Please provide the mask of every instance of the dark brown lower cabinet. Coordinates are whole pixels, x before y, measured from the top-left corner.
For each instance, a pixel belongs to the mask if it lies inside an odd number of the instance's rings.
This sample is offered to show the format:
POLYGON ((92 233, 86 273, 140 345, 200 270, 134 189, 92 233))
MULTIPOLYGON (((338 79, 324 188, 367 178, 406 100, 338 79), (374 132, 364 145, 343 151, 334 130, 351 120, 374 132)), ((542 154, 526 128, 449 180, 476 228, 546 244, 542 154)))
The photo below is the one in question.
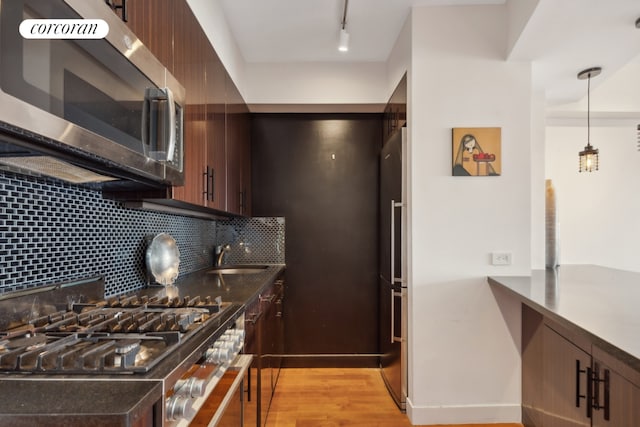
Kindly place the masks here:
POLYGON ((605 406, 608 410, 601 410, 593 412, 592 427, 615 427, 640 426, 640 392, 639 381, 640 374, 595 346, 592 353, 594 365, 598 368, 600 378, 607 376, 607 382, 599 382, 597 396, 600 406, 605 406), (608 399, 606 393, 608 390, 608 399))
POLYGON ((599 347, 582 334, 570 331, 531 308, 523 304, 522 319, 522 419, 524 427, 640 427, 640 379, 639 373, 599 347))
POLYGON ((550 427, 567 427, 590 426, 590 419, 587 413, 589 405, 586 400, 587 388, 587 369, 591 363, 591 355, 549 327, 545 325, 543 331, 543 380, 542 385, 545 420, 542 425, 550 427))
POLYGON ((272 284, 263 290, 255 301, 247 305, 245 316, 245 352, 254 355, 253 363, 249 369, 246 389, 244 427, 258 427, 265 426, 269 409, 275 390, 280 370, 283 352, 284 332, 283 306, 284 302, 284 277, 278 277, 272 284))

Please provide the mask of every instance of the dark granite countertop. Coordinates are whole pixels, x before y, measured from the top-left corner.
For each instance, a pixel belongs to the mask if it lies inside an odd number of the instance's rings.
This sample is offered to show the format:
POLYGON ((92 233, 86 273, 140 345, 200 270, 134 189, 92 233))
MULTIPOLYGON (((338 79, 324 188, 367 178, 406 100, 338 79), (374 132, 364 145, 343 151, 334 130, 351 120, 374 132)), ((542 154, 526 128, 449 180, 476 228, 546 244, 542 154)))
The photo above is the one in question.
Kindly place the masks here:
POLYGON ((572 331, 586 337, 595 345, 640 372, 640 341, 639 337, 640 325, 640 273, 626 271, 593 265, 563 265, 554 270, 533 270, 530 276, 492 276, 488 278, 490 285, 509 292, 527 305, 572 331))
POLYGON ((273 282, 284 269, 283 264, 274 264, 259 273, 231 275, 210 274, 205 270, 197 271, 180 277, 173 287, 151 286, 136 293, 142 295, 158 295, 163 296, 167 293, 180 296, 222 297, 223 303, 230 303, 220 316, 214 319, 216 325, 206 331, 200 331, 148 373, 129 376, 73 376, 9 375, 0 376, 0 426, 15 426, 48 425, 52 426, 87 425, 85 416, 91 418, 91 426, 124 426, 131 425, 144 414, 145 410, 162 396, 162 379, 168 376, 182 374, 172 371, 177 363, 187 357, 198 357, 194 351, 203 340, 212 341, 226 329, 226 323, 241 314, 246 306, 256 300, 265 287, 273 282), (202 335, 214 330, 207 338, 202 335))
POLYGON ((198 295, 202 297, 210 296, 214 298, 220 296, 223 302, 227 302, 245 305, 249 304, 255 300, 266 285, 271 283, 283 270, 285 266, 281 264, 270 264, 267 268, 257 273, 224 275, 209 273, 210 269, 204 269, 179 277, 175 286, 164 287, 160 286, 153 286, 139 291, 140 295, 150 295, 164 296, 168 293, 182 297, 187 296, 194 297, 198 295))

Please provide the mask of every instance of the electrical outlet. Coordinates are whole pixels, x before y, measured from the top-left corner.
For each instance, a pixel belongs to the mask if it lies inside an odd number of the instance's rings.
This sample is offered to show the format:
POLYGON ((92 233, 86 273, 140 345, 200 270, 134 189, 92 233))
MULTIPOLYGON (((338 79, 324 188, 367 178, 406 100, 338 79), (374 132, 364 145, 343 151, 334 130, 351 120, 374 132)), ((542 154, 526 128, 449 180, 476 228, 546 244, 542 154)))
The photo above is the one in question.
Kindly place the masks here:
POLYGON ((511 261, 512 255, 510 252, 493 252, 491 261, 492 261, 492 265, 511 265, 511 261))

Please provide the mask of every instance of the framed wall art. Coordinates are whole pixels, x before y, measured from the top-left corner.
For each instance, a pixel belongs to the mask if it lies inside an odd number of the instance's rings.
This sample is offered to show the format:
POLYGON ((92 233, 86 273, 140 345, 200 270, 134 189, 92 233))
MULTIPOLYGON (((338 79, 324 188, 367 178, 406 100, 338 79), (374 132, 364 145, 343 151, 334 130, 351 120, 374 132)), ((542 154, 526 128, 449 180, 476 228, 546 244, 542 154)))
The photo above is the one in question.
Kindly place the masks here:
POLYGON ((488 128, 452 128, 452 176, 501 176, 501 128, 494 127, 488 128))

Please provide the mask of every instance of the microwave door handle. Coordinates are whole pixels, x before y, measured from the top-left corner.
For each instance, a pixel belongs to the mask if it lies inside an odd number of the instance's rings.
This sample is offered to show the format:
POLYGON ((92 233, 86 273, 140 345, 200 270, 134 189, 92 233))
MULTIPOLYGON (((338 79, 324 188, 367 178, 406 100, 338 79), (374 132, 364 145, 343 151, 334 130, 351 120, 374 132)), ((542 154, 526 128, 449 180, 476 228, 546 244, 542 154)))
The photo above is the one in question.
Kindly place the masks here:
POLYGON ((175 106, 174 99, 172 92, 167 86, 164 90, 167 96, 168 110, 169 141, 166 157, 167 162, 172 162, 175 153, 176 139, 176 110, 175 106))
POLYGON ((150 105, 152 96, 149 89, 145 90, 145 95, 143 103, 142 114, 142 121, 141 128, 143 154, 148 155, 150 148, 150 105))

